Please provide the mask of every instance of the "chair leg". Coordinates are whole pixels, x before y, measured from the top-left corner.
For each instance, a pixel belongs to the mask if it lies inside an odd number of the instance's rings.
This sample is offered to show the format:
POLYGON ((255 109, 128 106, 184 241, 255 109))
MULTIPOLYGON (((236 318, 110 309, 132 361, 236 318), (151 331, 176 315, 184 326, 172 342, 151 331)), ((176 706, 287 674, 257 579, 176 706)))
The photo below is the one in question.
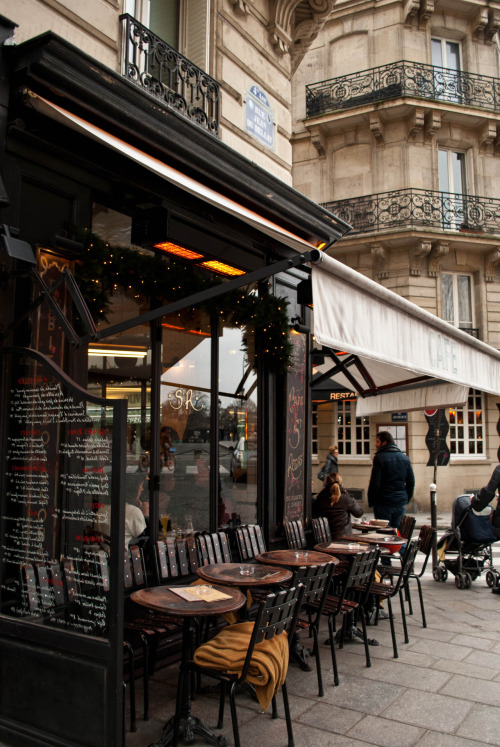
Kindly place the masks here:
POLYGON ((359 614, 358 618, 361 617, 362 630, 363 634, 363 639, 365 651, 366 663, 366 667, 369 668, 371 667, 371 660, 369 650, 367 632, 366 627, 365 612, 361 605, 358 608, 360 614, 359 614))
POLYGON ((282 686, 282 690, 284 709, 287 728, 288 740, 288 747, 294 747, 295 744, 294 741, 292 723, 289 704, 286 682, 284 682, 282 686))
POLYGON ((274 695, 271 702, 272 708, 272 719, 276 719, 279 717, 278 714, 277 704, 276 700, 276 696, 274 695))
POLYGON ((335 646, 335 627, 332 621, 332 616, 328 616, 328 620, 329 638, 330 644, 333 670, 334 674, 334 685, 337 686, 339 685, 339 681, 338 668, 336 659, 335 646))
POLYGON ((231 714, 232 720, 234 741, 235 747, 241 747, 237 717, 236 705, 235 700, 235 683, 231 683, 229 687, 229 695, 231 714))
POLYGON ((405 597, 408 604, 408 613, 409 615, 413 615, 413 609, 412 604, 411 593, 409 585, 408 579, 405 585, 405 597))
POLYGON ((409 644, 409 639, 407 626, 406 615, 404 607, 403 589, 399 590, 400 603, 404 633, 404 642, 409 644))
POLYGON ((393 646, 394 658, 398 658, 398 654, 395 630, 394 618, 392 610, 392 606, 390 597, 387 597, 389 617, 390 621, 391 633, 393 646))
POLYGON ((129 642, 125 640, 124 645, 128 652, 129 672, 130 709, 130 731, 134 733, 137 729, 136 720, 135 684, 135 679, 134 656, 133 648, 129 642))
POLYGON ((320 654, 318 642, 318 633, 315 626, 310 626, 310 630, 312 629, 314 643, 313 646, 316 662, 317 675, 318 685, 318 697, 324 697, 324 691, 322 679, 321 663, 320 658, 320 654))
POLYGON ((143 659, 143 690, 144 710, 144 714, 143 718, 145 722, 149 720, 149 645, 145 635, 141 635, 143 659))
POLYGON ((226 684, 223 680, 220 683, 220 692, 219 709, 219 713, 217 726, 218 730, 223 728, 224 716, 225 703, 226 691, 226 684))
POLYGON ((427 627, 424 606, 423 594, 420 579, 417 575, 415 578, 417 582, 418 591, 422 618, 422 627, 425 628, 427 627))

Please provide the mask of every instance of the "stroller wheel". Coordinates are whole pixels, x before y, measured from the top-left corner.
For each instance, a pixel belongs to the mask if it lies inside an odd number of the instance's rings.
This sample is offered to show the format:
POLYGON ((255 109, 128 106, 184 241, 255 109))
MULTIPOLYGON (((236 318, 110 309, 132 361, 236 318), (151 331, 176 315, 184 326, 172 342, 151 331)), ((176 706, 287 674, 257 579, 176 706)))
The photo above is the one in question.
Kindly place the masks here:
POLYGON ((465 584, 464 575, 460 572, 458 572, 455 576, 455 584, 458 589, 462 589, 465 588, 465 584))
POLYGON ((471 574, 467 572, 464 572, 463 577, 464 586, 465 590, 470 588, 472 584, 472 579, 473 581, 471 574))
POLYGON ((486 574, 485 578, 487 586, 491 588, 493 588, 496 584, 496 576, 494 572, 489 570, 486 574))
POLYGON ((442 577, 442 571, 441 567, 437 566, 433 568, 433 577, 436 582, 440 582, 442 577))
POLYGON ((447 581, 448 575, 448 571, 446 568, 442 568, 442 581, 445 582, 447 581))

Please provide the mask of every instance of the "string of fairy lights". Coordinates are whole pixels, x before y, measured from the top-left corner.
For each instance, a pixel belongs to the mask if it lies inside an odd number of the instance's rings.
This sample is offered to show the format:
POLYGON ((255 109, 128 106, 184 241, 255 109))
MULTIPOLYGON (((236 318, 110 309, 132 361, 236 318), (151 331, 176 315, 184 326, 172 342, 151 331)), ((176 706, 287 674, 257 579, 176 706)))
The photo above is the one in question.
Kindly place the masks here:
MULTIPOLYGON (((110 300, 114 292, 121 290, 133 295, 138 303, 147 298, 154 299, 156 304, 165 305, 223 283, 221 279, 214 274, 160 255, 147 253, 125 247, 113 246, 87 230, 81 240, 84 246, 84 256, 77 264, 75 274, 78 284, 95 321, 104 321, 110 308, 110 300)), ((256 369, 261 355, 273 373, 286 373, 291 362, 293 347, 289 337, 288 300, 266 293, 257 294, 244 288, 222 294, 202 305, 208 313, 216 312, 224 324, 242 329, 243 346, 256 369)))

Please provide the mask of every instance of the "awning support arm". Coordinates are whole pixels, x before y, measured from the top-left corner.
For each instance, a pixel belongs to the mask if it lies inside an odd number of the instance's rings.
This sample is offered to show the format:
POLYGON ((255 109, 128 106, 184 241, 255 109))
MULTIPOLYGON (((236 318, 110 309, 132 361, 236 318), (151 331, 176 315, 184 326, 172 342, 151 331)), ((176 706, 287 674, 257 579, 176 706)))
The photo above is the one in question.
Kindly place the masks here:
POLYGON ((300 254, 264 267, 247 274, 239 276, 221 284, 155 309, 133 318, 103 329, 92 335, 88 335, 80 339, 79 344, 83 345, 115 335, 139 325, 148 323, 156 319, 198 304, 204 303, 226 293, 244 286, 256 283, 276 274, 310 261, 317 254, 317 250, 300 254))

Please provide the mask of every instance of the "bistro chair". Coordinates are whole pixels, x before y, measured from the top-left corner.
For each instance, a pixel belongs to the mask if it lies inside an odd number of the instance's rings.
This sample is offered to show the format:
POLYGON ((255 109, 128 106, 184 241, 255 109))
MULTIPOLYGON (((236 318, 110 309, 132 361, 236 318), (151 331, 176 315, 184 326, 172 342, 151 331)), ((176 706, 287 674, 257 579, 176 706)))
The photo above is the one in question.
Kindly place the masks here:
MULTIPOLYGON (((292 725, 286 683, 286 671, 288 666, 290 641, 292 641, 305 587, 299 586, 268 594, 259 607, 255 621, 227 626, 214 638, 196 649, 193 659, 181 666, 177 698, 172 745, 176 747, 185 688, 189 685, 189 678, 192 672, 197 672, 220 681, 220 693, 218 729, 223 728, 225 696, 229 695, 235 747, 241 747, 235 698, 237 686, 247 681, 256 684, 256 692, 262 707, 264 695, 260 691, 262 665, 271 649, 275 660, 281 663, 281 683, 289 747, 294 746, 292 725), (283 633, 287 633, 287 639, 279 639, 283 633)), ((277 719, 276 693, 280 683, 279 681, 269 683, 271 693, 272 717, 277 719)))
POLYGON ((285 534, 289 550, 290 549, 307 549, 307 543, 302 520, 295 520, 284 523, 285 534))
POLYGON ((383 576, 380 582, 373 581, 369 587, 369 594, 375 597, 376 606, 374 623, 378 625, 378 618, 380 607, 380 602, 387 599, 389 620, 390 621, 393 646, 394 658, 398 658, 398 652, 395 632, 394 617, 392 609, 391 599, 399 594, 404 634, 404 642, 409 643, 407 624, 404 604, 403 593, 407 585, 408 579, 412 570, 415 559, 419 546, 419 539, 408 542, 405 552, 403 556, 401 568, 398 573, 394 568, 394 573, 390 573, 391 569, 381 565, 381 572, 388 575, 393 583, 387 584, 383 582, 383 576))
POLYGON ((347 625, 349 624, 355 627, 360 619, 362 627, 362 633, 367 667, 371 667, 365 616, 365 607, 371 585, 373 581, 380 554, 380 549, 376 547, 365 552, 356 553, 349 558, 347 570, 338 580, 339 592, 335 595, 327 595, 322 612, 328 619, 329 640, 334 676, 334 685, 339 686, 339 677, 335 651, 336 633, 336 617, 342 615, 342 629, 338 646, 342 648, 347 625))
MULTIPOLYGON (((416 574, 414 566, 409 573, 405 589, 405 593, 409 608, 409 614, 412 615, 413 611, 411 598, 409 581, 414 578, 417 583, 422 619, 422 627, 427 628, 426 621, 422 588, 420 580, 425 572, 436 534, 436 529, 430 526, 425 525, 421 527, 418 538, 419 542, 419 552, 424 555, 424 559, 420 571, 416 574)), ((401 571, 390 568, 384 568, 383 575, 392 577, 393 575, 397 575, 401 571)))
POLYGON ((302 583, 304 587, 304 592, 302 605, 297 622, 297 630, 308 630, 313 637, 313 653, 315 657, 318 683, 318 696, 322 698, 324 694, 318 636, 325 601, 327 597, 332 575, 335 567, 334 563, 325 563, 318 566, 302 566, 296 569, 290 583, 292 587, 302 583))
POLYGON ((256 524, 238 526, 235 531, 237 547, 241 562, 249 561, 253 561, 257 555, 266 551, 266 547, 261 527, 256 524))
POLYGON ((332 538, 331 532, 328 520, 326 517, 320 517, 312 519, 312 525, 314 540, 314 545, 324 542, 330 542, 332 538))
POLYGON ((196 540, 200 566, 207 565, 213 563, 228 563, 232 562, 232 558, 229 546, 228 537, 224 531, 211 533, 205 532, 197 535, 196 540))

